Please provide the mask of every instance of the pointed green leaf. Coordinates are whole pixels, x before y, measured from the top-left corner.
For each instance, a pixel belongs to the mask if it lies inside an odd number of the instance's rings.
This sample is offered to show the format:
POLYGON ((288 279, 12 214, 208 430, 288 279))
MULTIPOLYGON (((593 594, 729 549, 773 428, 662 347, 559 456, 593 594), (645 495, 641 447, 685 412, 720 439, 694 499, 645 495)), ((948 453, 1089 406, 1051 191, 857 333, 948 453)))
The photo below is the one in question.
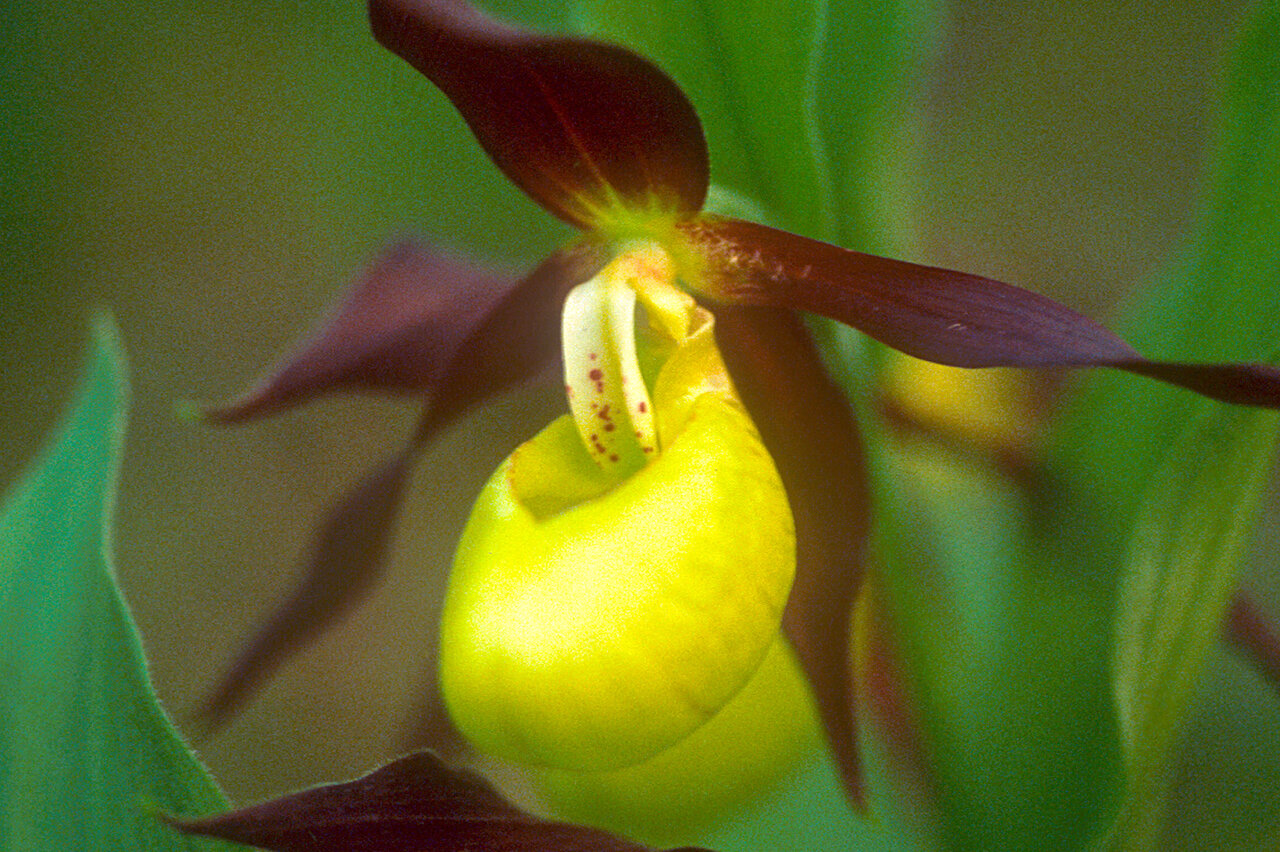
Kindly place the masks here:
MULTIPOLYGON (((1052 839, 1053 848, 1069 848, 1066 831, 1078 844, 1112 817, 1127 772, 1110 693, 1110 625, 1116 577, 1138 501, 1158 461, 1198 403, 1192 395, 1117 376, 1090 373, 1083 398, 1071 402, 1065 426, 1056 434, 1055 461, 1069 482, 1051 479, 1052 490, 1037 494, 1037 514, 1018 519, 1007 540, 1038 534, 1031 548, 1005 554, 998 538, 969 556, 956 550, 977 527, 990 537, 1001 516, 959 496, 935 469, 931 513, 943 527, 935 567, 903 574, 900 560, 887 573, 899 604, 932 749, 947 831, 955 845, 971 848, 1028 848, 1052 839)), ((1277 5, 1261 6, 1237 61, 1211 209, 1195 246, 1162 287, 1156 289, 1125 336, 1154 357, 1181 360, 1256 360, 1273 349, 1280 302, 1280 225, 1274 215, 1280 176, 1280 67, 1276 60, 1277 5)), ((1248 515, 1233 515, 1248 496, 1221 491, 1203 499, 1220 502, 1222 528, 1202 528, 1201 539, 1219 538, 1194 565, 1198 577, 1224 583, 1233 537, 1242 534, 1248 515)), ((1190 443, 1167 456, 1192 465, 1178 474, 1193 482, 1214 464, 1234 465, 1237 479, 1245 465, 1229 442, 1196 446, 1190 443)), ((1213 601, 1192 603, 1188 595, 1178 616, 1213 629, 1213 601)), ((926 552, 914 536, 898 547, 905 556, 926 552)), ((1161 684, 1164 697, 1176 699, 1181 686, 1176 679, 1161 684)), ((1182 655, 1184 650, 1159 648, 1159 654, 1182 655)), ((1264 417, 1234 411, 1230 418, 1264 417)))
MULTIPOLYGON (((1109 375, 1088 375, 1053 437, 1054 460, 1068 487, 1045 527, 1068 532, 1059 537, 1058 566, 1111 578, 1119 567, 1120 596, 1115 605, 1115 696, 1122 726, 1127 788, 1114 831, 1102 840, 1112 848, 1147 848, 1157 840, 1173 754, 1209 649, 1216 639, 1274 446, 1275 423, 1271 416, 1199 403, 1187 395, 1109 375)), ((1132 311, 1127 337, 1153 355, 1182 359, 1256 358, 1275 349, 1280 300, 1280 128, 1280 2, 1255 4, 1232 58, 1207 206, 1192 245, 1132 311)))
POLYGON ((1076 573, 1036 571, 1023 543, 1029 513, 1016 486, 1002 481, 981 464, 945 453, 936 446, 904 441, 892 472, 902 491, 884 495, 895 511, 893 525, 880 523, 882 551, 892 568, 882 571, 887 603, 898 618, 896 639, 906 661, 910 705, 921 720, 938 833, 947 849, 1077 849, 1108 814, 1120 771, 1109 691, 1106 638, 1107 611, 1095 602, 1102 593, 1095 582, 1076 573))
POLYGON ((74 403, 53 440, 0 508, 0 690, 0 848, 18 850, 194 850, 220 848, 179 836, 157 819, 155 812, 200 813, 225 805, 213 781, 184 745, 160 707, 149 683, 138 638, 110 567, 107 534, 120 456, 128 394, 121 350, 112 325, 102 320, 74 403))
POLYGON ((1156 839, 1168 778, 1170 753, 1182 729, 1188 708, 1208 656, 1218 639, 1229 602, 1237 584, 1237 566, 1255 520, 1274 453, 1279 421, 1275 414, 1207 406, 1184 431, 1154 475, 1141 505, 1121 577, 1115 624, 1115 689, 1129 785, 1111 841, 1116 849, 1146 848, 1156 839))
MULTIPOLYGON (((1197 235, 1188 250, 1144 296, 1118 331, 1146 354, 1160 358, 1191 361, 1256 360, 1272 351, 1280 318, 1280 219, 1275 212, 1280 200, 1280 44, 1280 3, 1259 4, 1241 32, 1240 45, 1233 56, 1207 206, 1197 235)), ((1087 520, 1076 527, 1089 533, 1087 540, 1070 543, 1078 561, 1080 548, 1095 550, 1098 564, 1117 565, 1145 482, 1196 409, 1196 399, 1184 393, 1116 375, 1097 373, 1081 377, 1081 392, 1071 399, 1053 439, 1054 460, 1077 490, 1063 509, 1087 520)))

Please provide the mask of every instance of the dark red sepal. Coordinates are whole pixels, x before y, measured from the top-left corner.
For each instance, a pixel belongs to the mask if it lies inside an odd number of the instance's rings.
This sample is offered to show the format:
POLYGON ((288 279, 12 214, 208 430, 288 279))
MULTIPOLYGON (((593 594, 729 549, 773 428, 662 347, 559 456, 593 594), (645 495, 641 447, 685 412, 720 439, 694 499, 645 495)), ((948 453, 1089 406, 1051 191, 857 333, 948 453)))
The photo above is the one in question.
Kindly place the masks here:
POLYGON ((470 407, 532 379, 557 362, 560 356, 560 318, 565 298, 574 287, 595 275, 609 258, 605 245, 585 238, 552 254, 484 314, 453 352, 430 395, 417 440, 424 443, 470 407))
POLYGON ((422 395, 434 390, 453 355, 478 322, 520 280, 518 276, 456 259, 410 239, 391 247, 378 258, 321 326, 241 399, 206 412, 211 421, 231 423, 269 414, 336 390, 375 391, 422 395))
POLYGON ((850 800, 860 810, 866 810, 866 797, 858 748, 851 646, 851 615, 864 576, 870 505, 861 439, 847 401, 825 371, 806 329, 792 312, 769 308, 717 307, 716 316, 717 342, 735 385, 778 468, 794 518, 796 533, 796 577, 782 623, 813 689, 823 723, 850 800))
POLYGON ((494 21, 460 0, 369 0, 370 17, 375 37, 437 85, 458 109, 489 156, 508 177, 546 209, 567 222, 586 229, 601 223, 619 204, 632 209, 687 213, 700 209, 707 190, 709 170, 706 146, 698 116, 680 89, 649 61, 621 47, 582 39, 539 35, 494 21))
POLYGON ((315 536, 302 582, 255 632, 197 713, 197 721, 205 734, 213 732, 233 716, 257 686, 283 662, 312 642, 326 629, 343 617, 370 591, 383 572, 386 550, 416 453, 414 444, 367 474, 335 503, 315 536))
POLYGON ((752 223, 701 215, 680 224, 680 230, 701 267, 689 283, 714 300, 732 304, 777 306, 812 312, 843 322, 911 356, 957 367, 1111 367, 1165 381, 1226 402, 1280 408, 1280 369, 1258 364, 1179 364, 1149 361, 1101 325, 1041 295, 978 276, 861 254, 752 223))
POLYGON ((540 852, 646 852, 647 848, 599 830, 539 819, 509 804, 481 775, 450 768, 429 752, 407 756, 354 781, 312 788, 271 801, 217 816, 189 819, 167 818, 175 828, 189 834, 217 838, 279 852, 540 852))
MULTIPOLYGON (((268 674, 336 622, 370 590, 383 571, 386 546, 404 494, 404 486, 416 455, 447 425, 472 406, 537 375, 557 360, 559 349, 559 314, 567 292, 596 272, 605 258, 597 243, 583 241, 556 252, 519 283, 488 304, 479 319, 469 323, 465 334, 439 351, 445 361, 433 364, 428 406, 410 443, 390 461, 370 472, 333 506, 315 537, 300 586, 255 633, 200 711, 200 720, 209 731, 224 723, 268 674)), ((541 424, 530 424, 530 433, 541 424)))

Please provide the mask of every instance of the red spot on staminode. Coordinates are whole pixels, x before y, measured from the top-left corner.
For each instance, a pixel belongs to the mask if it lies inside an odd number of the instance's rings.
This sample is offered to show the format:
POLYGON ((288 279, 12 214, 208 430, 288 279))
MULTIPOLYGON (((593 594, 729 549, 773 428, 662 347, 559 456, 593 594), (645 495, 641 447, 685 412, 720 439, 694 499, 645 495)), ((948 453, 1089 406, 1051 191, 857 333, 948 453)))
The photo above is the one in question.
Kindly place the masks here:
POLYGON ((618 462, 619 460, 619 456, 615 454, 610 454, 609 458, 611 462, 618 462))
POLYGON ((603 374, 602 370, 597 368, 590 370, 587 377, 593 381, 598 382, 603 379, 603 374))
POLYGON ((641 413, 647 412, 647 404, 644 400, 638 403, 637 410, 641 413))
POLYGON ((596 414, 597 417, 605 421, 610 421, 611 417, 609 410, 610 406, 606 404, 605 406, 600 407, 596 414))
POLYGON ((648 454, 653 452, 654 448, 650 446, 645 446, 642 448, 644 453, 648 454))
POLYGON ((598 356, 596 352, 592 352, 590 353, 589 354, 589 359, 592 360, 596 360, 598 356))
POLYGON ((603 428, 605 432, 611 432, 615 430, 615 425, 611 422, 606 424, 603 428))

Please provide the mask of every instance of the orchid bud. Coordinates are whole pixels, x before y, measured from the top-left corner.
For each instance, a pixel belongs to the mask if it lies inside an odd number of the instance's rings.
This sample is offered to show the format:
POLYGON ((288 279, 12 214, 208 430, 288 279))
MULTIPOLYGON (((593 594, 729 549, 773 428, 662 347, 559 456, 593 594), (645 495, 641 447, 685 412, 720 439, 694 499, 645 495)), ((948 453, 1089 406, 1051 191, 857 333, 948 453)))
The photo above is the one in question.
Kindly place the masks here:
POLYGON ((771 459, 734 391, 715 345, 713 319, 675 286, 672 262, 660 248, 646 243, 631 248, 571 293, 565 304, 563 348, 571 415, 558 419, 511 455, 485 485, 462 536, 445 602, 440 651, 441 688, 456 725, 480 749, 518 762, 570 769, 608 769, 638 764, 682 740, 718 712, 751 678, 775 640, 794 573, 794 531, 785 493, 771 459))

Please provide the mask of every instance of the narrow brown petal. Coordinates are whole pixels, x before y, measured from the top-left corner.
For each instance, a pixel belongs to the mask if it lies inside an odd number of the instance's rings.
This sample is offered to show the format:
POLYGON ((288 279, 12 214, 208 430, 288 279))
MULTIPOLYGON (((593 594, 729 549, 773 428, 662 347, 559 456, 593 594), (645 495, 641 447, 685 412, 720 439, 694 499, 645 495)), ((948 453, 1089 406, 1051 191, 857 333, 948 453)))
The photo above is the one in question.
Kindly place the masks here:
POLYGON ((1225 631, 1227 642, 1246 658, 1258 673, 1276 690, 1280 693, 1280 634, 1274 620, 1267 618, 1250 597, 1243 592, 1237 592, 1226 617, 1225 631))
POLYGON ((332 390, 361 390, 421 394, 432 391, 456 349, 479 321, 519 280, 517 275, 484 268, 454 258, 408 239, 391 247, 377 260, 321 326, 241 399, 207 413, 216 422, 235 422, 276 412, 332 390))
POLYGON ((199 711, 196 719, 206 734, 216 730, 234 714, 265 677, 353 608, 369 592, 383 571, 386 548, 416 451, 415 443, 369 473, 341 498, 317 533, 301 586, 255 632, 199 711))
POLYGON ((690 283, 712 299, 734 304, 776 306, 813 312, 841 321, 911 356, 957 367, 1112 367, 1172 383, 1216 399, 1239 404, 1280 407, 1280 370, 1263 364, 1201 365, 1154 362, 1146 359, 1101 325, 1043 296, 986 278, 857 253, 755 224, 702 215, 679 226, 700 268, 690 283))
POLYGON ((591 240, 582 240, 554 253, 489 309, 454 350, 431 392, 428 407, 417 438, 423 443, 472 406, 531 379, 559 360, 560 351, 560 316, 564 301, 572 288, 594 276, 608 258, 604 246, 591 240))
POLYGON ((211 695, 199 716, 208 731, 223 724, 267 675, 349 611, 368 592, 382 573, 386 548, 413 460, 440 430, 473 405, 539 373, 558 356, 558 312, 569 289, 592 275, 602 262, 598 245, 584 241, 557 252, 498 300, 449 352, 447 362, 437 367, 429 405, 410 444, 387 463, 371 472, 336 504, 317 533, 300 587, 255 633, 211 695))
POLYGON ((825 372, 809 335, 793 312, 769 308, 720 307, 716 309, 717 340, 733 380, 780 472, 795 520, 797 543, 797 578, 782 622, 814 691, 818 706, 850 799, 858 809, 865 809, 865 792, 858 749, 850 636, 853 605, 863 581, 869 523, 869 500, 861 441, 847 401, 825 372))
POLYGON ((428 752, 407 756, 354 781, 312 788, 271 801, 217 816, 191 819, 167 818, 174 827, 189 834, 222 839, 279 852, 473 852, 645 852, 646 848, 595 829, 538 819, 509 804, 483 777, 469 771, 452 769, 428 752))
POLYGON ((370 19, 376 39, 434 82, 455 105, 493 161, 511 180, 551 213, 579 227, 592 227, 619 202, 631 209, 694 212, 702 206, 708 183, 707 149, 698 117, 679 87, 647 60, 621 47, 577 38, 543 36, 494 21, 461 0, 369 0, 370 19))

